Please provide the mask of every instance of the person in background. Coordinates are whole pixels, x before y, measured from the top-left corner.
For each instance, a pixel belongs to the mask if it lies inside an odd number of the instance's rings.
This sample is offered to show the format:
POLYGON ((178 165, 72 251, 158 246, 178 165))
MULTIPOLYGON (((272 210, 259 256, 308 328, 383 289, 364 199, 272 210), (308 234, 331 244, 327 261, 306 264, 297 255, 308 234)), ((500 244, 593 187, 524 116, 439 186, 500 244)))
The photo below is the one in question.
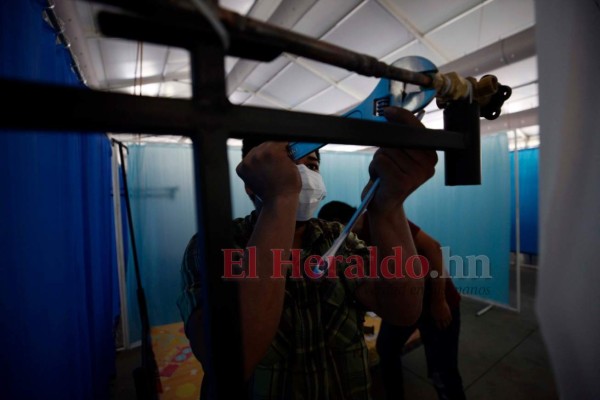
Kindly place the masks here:
MULTIPOLYGON (((422 312, 416 324, 406 327, 395 325, 383 320, 377 340, 377 349, 379 357, 383 383, 387 399, 404 399, 403 376, 401 356, 404 345, 415 330, 419 329, 425 350, 429 376, 434 384, 440 399, 465 399, 457 358, 460 323, 460 295, 443 267, 443 261, 439 243, 408 219, 411 234, 418 254, 428 258, 430 269, 430 278, 426 280, 422 312)), ((357 209, 342 201, 331 201, 323 206, 319 213, 319 218, 346 224, 357 209)), ((363 215, 352 229, 363 241, 369 242, 368 218, 363 215)))
POLYGON ((403 375, 401 358, 403 346, 415 330, 419 329, 425 352, 429 377, 434 385, 440 399, 466 399, 458 366, 458 348, 460 325, 460 295, 445 270, 440 245, 437 241, 412 222, 408 221, 417 252, 429 261, 429 276, 425 283, 422 312, 416 324, 408 327, 395 325, 383 319, 377 341, 377 350, 379 355, 384 389, 388 400, 404 399, 403 375))
MULTIPOLYGON (((244 369, 248 399, 370 399, 370 377, 362 328, 365 309, 374 311, 394 324, 409 326, 414 324, 421 313, 423 278, 408 278, 405 269, 408 258, 416 254, 403 208, 404 200, 418 187, 433 175, 437 157, 435 151, 403 149, 378 149, 369 167, 371 182, 380 177, 381 183, 369 207, 370 236, 378 251, 377 268, 382 258, 395 254, 394 248, 402 247, 402 254, 392 268, 402 268, 402 278, 351 279, 344 275, 348 262, 334 263, 339 279, 313 279, 305 268, 300 279, 291 277, 292 270, 286 262, 283 278, 273 278, 275 264, 298 259, 301 265, 311 256, 320 256, 329 248, 342 229, 342 224, 311 218, 326 192, 319 170, 319 155, 315 152, 295 163, 288 155, 287 144, 274 142, 252 143, 244 141, 243 160, 236 169, 257 209, 248 216, 233 221, 234 241, 243 252, 241 270, 249 273, 249 260, 254 252, 256 279, 239 279, 240 319, 242 330, 244 369)), ((198 238, 194 235, 187 247, 182 264, 183 290, 177 302, 185 324, 185 332, 195 356, 203 363, 205 353, 203 335, 201 291, 203 284, 199 276, 198 238)), ((351 234, 338 253, 346 261, 350 256, 361 257, 365 263, 369 263, 369 252, 363 242, 351 234)), ((395 123, 423 127, 409 111, 391 107, 385 110, 386 118, 395 123)), ((202 398, 213 390, 203 383, 202 398)), ((420 259, 414 269, 421 276, 420 259)))
MULTIPOLYGON (((348 222, 356 211, 356 207, 353 207, 346 203, 334 200, 327 203, 322 206, 318 214, 318 218, 328 221, 333 221, 340 222, 343 226, 348 222)), ((352 232, 357 233, 362 231, 363 223, 363 218, 360 217, 352 229, 352 232)))

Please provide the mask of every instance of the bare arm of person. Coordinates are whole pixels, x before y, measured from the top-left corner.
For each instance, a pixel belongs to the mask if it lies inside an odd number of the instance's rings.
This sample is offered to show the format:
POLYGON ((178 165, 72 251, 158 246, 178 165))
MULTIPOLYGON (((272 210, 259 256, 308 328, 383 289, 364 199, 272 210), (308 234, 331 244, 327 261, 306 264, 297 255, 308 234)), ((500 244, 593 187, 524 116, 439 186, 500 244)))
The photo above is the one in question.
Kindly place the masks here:
MULTIPOLYGON (((404 212, 403 203, 410 194, 433 175, 437 158, 436 151, 382 148, 377 151, 370 166, 371 181, 365 191, 375 179, 380 178, 381 183, 368 209, 371 244, 378 249, 378 279, 366 279, 357 289, 356 295, 361 303, 391 323, 405 326, 414 324, 421 314, 423 289, 422 266, 416 251, 404 212), (391 262, 390 270, 396 274, 397 278, 382 278, 381 262, 386 256, 395 255, 394 251, 401 253, 398 258, 399 264, 391 262)), ((421 123, 408 111, 390 106, 385 112, 388 120, 406 125, 423 127, 421 123)))

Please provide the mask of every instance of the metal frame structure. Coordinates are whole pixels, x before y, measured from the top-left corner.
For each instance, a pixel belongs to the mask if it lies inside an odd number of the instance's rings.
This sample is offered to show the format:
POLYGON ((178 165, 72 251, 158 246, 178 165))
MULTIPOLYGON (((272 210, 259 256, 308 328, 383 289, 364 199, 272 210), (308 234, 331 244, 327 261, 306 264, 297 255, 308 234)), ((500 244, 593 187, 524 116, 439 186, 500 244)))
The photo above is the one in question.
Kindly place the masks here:
MULTIPOLYGON (((143 97, 76 88, 0 79, 0 90, 8 101, 1 112, 0 125, 5 128, 93 132, 102 131, 131 133, 136 132, 171 135, 179 134, 191 137, 193 144, 195 181, 200 237, 200 254, 204 255, 200 272, 203 283, 203 315, 205 327, 205 347, 207 351, 206 377, 212 380, 210 398, 225 399, 240 399, 245 397, 242 370, 242 345, 240 329, 237 285, 222 279, 223 249, 232 247, 230 187, 226 143, 229 137, 285 141, 301 141, 442 150, 446 151, 446 184, 480 184, 479 109, 478 104, 459 101, 446 109, 447 119, 444 131, 328 116, 235 105, 230 104, 226 97, 224 58, 227 53, 266 61, 286 50, 305 55, 294 34, 281 37, 279 42, 261 34, 242 34, 229 27, 231 47, 227 50, 206 19, 197 11, 165 5, 176 3, 158 0, 153 2, 126 1, 125 5, 133 14, 103 14, 99 19, 103 32, 108 35, 187 48, 191 55, 193 98, 189 100, 143 97), (149 7, 147 3, 160 4, 155 8, 149 7)), ((380 76, 398 76, 383 68, 380 76)), ((354 70, 363 74, 359 64, 354 70)))

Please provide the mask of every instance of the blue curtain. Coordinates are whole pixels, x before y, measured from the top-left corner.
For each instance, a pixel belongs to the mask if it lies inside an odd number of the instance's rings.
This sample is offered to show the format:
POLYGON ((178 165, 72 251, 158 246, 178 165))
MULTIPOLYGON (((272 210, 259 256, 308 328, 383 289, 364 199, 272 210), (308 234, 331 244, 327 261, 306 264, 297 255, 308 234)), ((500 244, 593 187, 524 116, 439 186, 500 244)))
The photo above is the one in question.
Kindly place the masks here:
MULTIPOLYGON (((129 144, 128 173, 137 246, 143 285, 147 296, 150 322, 153 326, 178 322, 180 317, 175 303, 180 290, 180 265, 185 247, 196 230, 196 213, 193 174, 193 157, 191 145, 151 144, 141 145, 129 144)), ((327 200, 341 200, 357 206, 362 189, 368 180, 368 165, 373 155, 367 154, 323 153, 321 168, 328 190, 327 200)), ((243 183, 234 170, 241 159, 241 149, 229 147, 228 156, 230 171, 230 187, 232 194, 232 217, 243 217, 253 210, 253 206, 245 192, 243 183)), ((130 319, 130 339, 133 343, 141 338, 139 315, 135 294, 136 289, 133 262, 130 251, 127 270, 128 304, 130 319)))
MULTIPOLYGON (((190 145, 148 144, 140 145, 128 144, 128 178, 132 211, 141 276, 147 300, 150 322, 152 326, 174 323, 181 320, 176 301, 181 288, 180 267, 186 245, 197 229, 192 149, 190 145)), ((136 297, 136 285, 132 252, 129 251, 127 271, 127 284, 130 333, 130 340, 134 342, 141 339, 141 327, 136 297)))
MULTIPOLYGON (((114 345, 113 334, 117 296, 113 216, 111 196, 110 161, 111 152, 107 138, 103 134, 85 135, 56 133, 10 132, 0 131, 0 188, 0 241, 1 245, 0 280, 0 376, 2 399, 104 399, 108 397, 110 376, 114 373, 114 345)), ((41 17, 45 1, 22 0, 0 3, 0 76, 68 85, 79 85, 70 67, 70 58, 64 47, 55 45, 56 35, 41 17)))
MULTIPOLYGON (((538 216, 539 212, 538 205, 539 179, 539 149, 531 149, 519 150, 519 183, 520 215, 520 251, 523 253, 534 254, 538 255, 538 227, 539 223, 538 216)), ((515 213, 516 209, 515 192, 515 183, 514 152, 510 152, 511 174, 511 251, 516 251, 516 238, 515 213)))
POLYGON ((482 138, 482 186, 459 186, 453 187, 444 185, 444 153, 438 153, 439 159, 435 176, 415 192, 407 201, 405 209, 408 217, 439 241, 445 247, 444 254, 451 276, 461 275, 456 270, 461 259, 463 263, 463 272, 471 266, 476 277, 453 279, 461 293, 505 304, 509 303, 509 267, 510 187, 508 146, 506 134, 498 134, 482 138), (485 273, 482 266, 485 257, 489 262, 489 274, 492 278, 484 278, 485 273))
MULTIPOLYGON (((185 246, 196 229, 196 215, 193 176, 193 162, 191 145, 146 144, 130 146, 128 162, 134 221, 142 277, 148 299, 150 320, 152 326, 180 321, 175 302, 180 290, 180 264, 185 246)), ((490 261, 491 278, 457 279, 457 284, 464 293, 493 300, 500 303, 508 303, 508 253, 510 217, 509 200, 509 164, 506 135, 495 135, 484 139, 482 143, 482 164, 483 185, 471 187, 448 187, 444 186, 443 153, 441 153, 435 177, 411 196, 406 207, 408 216, 450 249, 449 257, 460 255, 467 266, 469 256, 486 256, 490 261)), ((321 170, 329 194, 323 203, 333 200, 343 201, 354 206, 358 205, 361 191, 368 180, 368 167, 373 154, 322 152, 321 157, 321 170)), ((240 148, 229 148, 228 153, 233 217, 243 217, 253 209, 240 178, 236 175, 235 168, 241 159, 240 148)), ((130 307, 131 341, 139 340, 140 334, 131 256, 128 265, 128 303, 130 307)), ((477 272, 481 278, 481 260, 477 272)), ((451 261, 451 272, 456 265, 451 261)))
POLYGON ((327 198, 322 202, 321 206, 331 201, 335 200, 344 202, 355 207, 359 205, 362 191, 364 187, 369 181, 368 167, 373 157, 371 153, 343 153, 323 152, 321 155, 321 163, 320 168, 327 190, 327 198))

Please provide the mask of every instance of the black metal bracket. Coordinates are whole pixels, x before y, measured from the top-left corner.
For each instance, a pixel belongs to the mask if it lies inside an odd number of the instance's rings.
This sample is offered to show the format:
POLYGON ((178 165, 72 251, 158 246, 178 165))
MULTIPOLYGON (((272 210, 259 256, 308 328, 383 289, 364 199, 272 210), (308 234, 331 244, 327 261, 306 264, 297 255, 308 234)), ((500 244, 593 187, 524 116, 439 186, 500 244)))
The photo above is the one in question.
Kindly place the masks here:
MULTIPOLYGON (((245 398, 242 370, 242 344, 240 330, 237 285, 222 279, 223 249, 232 247, 231 208, 226 142, 229 137, 287 141, 302 141, 444 150, 449 151, 445 166, 452 171, 448 184, 473 184, 475 177, 480 175, 479 144, 478 140, 479 114, 477 104, 468 109, 457 107, 446 110, 451 117, 446 127, 457 132, 434 130, 337 117, 233 105, 226 99, 224 65, 225 50, 206 24, 199 23, 197 15, 188 19, 183 11, 172 13, 179 19, 142 15, 104 15, 100 20, 103 33, 131 39, 166 44, 186 48, 191 52, 193 96, 192 100, 153 98, 34 83, 0 79, 0 93, 9 100, 0 111, 0 126, 5 128, 55 130, 84 132, 133 132, 190 136, 193 142, 195 181, 198 205, 198 228, 201 232, 200 253, 204 255, 200 272, 203 282, 205 337, 205 347, 208 353, 208 365, 203 365, 213 391, 208 398, 227 399, 245 398)), ((284 49, 280 44, 239 35, 230 49, 235 54, 265 61, 276 56, 284 49)), ((146 2, 128 1, 127 4, 148 10, 146 2)))

